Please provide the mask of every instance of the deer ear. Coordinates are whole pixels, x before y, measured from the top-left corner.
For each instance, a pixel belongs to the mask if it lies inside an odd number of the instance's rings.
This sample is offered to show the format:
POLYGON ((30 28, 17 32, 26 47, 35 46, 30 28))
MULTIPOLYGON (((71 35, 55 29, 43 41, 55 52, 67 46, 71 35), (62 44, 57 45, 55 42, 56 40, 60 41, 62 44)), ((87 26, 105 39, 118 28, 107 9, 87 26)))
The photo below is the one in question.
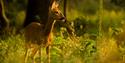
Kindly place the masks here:
POLYGON ((55 2, 55 6, 56 8, 59 7, 59 3, 57 2, 55 2))
POLYGON ((55 0, 52 4, 51 9, 58 8, 59 6, 59 5, 55 0))
POLYGON ((53 4, 54 0, 50 0, 50 2, 49 6, 51 7, 53 4))

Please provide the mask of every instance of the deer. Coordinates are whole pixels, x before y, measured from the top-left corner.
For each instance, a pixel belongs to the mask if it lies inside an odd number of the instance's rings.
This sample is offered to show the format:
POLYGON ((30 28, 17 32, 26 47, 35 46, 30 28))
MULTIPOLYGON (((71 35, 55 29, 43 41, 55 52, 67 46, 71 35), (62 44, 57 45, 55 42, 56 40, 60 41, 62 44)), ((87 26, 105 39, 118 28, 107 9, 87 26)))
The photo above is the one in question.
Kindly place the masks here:
POLYGON ((34 57, 37 52, 39 52, 39 56, 41 56, 41 49, 42 47, 46 48, 47 62, 48 63, 50 63, 50 50, 52 42, 53 36, 53 31, 54 25, 56 21, 60 21, 65 22, 66 20, 65 16, 63 14, 59 8, 59 4, 56 0, 52 0, 52 4, 50 5, 48 14, 49 16, 48 15, 48 20, 46 24, 44 24, 37 22, 32 22, 28 25, 25 27, 24 31, 25 45, 26 50, 25 54, 25 58, 24 59, 25 63, 27 62, 28 56, 28 52, 29 54, 28 50, 32 48, 32 52, 31 50, 30 54, 31 52, 30 57, 32 58, 32 62, 34 63, 35 62, 34 57))

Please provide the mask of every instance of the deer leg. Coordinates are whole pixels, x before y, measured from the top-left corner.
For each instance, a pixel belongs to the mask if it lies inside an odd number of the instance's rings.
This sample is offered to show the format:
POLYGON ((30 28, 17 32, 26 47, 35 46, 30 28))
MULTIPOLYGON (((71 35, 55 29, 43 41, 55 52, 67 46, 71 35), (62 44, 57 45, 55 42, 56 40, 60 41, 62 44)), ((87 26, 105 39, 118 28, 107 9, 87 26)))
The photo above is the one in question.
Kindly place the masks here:
POLYGON ((24 63, 27 63, 28 57, 30 55, 28 55, 30 47, 30 45, 29 44, 25 44, 25 52, 24 59, 24 63))
POLYGON ((28 55, 28 48, 26 48, 26 50, 24 58, 24 63, 27 63, 28 55))
POLYGON ((32 62, 35 63, 35 61, 34 57, 38 50, 38 46, 35 46, 32 51, 31 56, 32 62))
POLYGON ((50 48, 49 44, 46 48, 47 59, 47 63, 50 63, 50 48))
POLYGON ((41 46, 39 46, 39 52, 38 50, 39 58, 39 63, 41 63, 41 46))

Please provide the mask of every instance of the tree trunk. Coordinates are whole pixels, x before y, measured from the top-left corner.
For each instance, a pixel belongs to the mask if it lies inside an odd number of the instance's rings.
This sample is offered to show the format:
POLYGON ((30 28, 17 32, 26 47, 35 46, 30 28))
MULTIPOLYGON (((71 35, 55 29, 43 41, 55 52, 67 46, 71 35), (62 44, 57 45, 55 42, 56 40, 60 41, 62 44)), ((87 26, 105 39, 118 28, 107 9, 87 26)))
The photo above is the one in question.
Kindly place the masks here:
POLYGON ((3 0, 0 0, 0 35, 6 34, 7 31, 9 26, 9 22, 7 18, 6 17, 4 7, 3 0))
POLYGON ((26 12, 26 16, 24 24, 24 27, 30 23, 36 21, 38 21, 42 23, 43 24, 45 24, 47 22, 48 18, 48 14, 49 10, 50 0, 28 0, 27 11, 26 12))
POLYGON ((99 36, 103 35, 102 34, 102 30, 103 32, 102 28, 103 16, 103 0, 100 0, 100 4, 99 11, 100 12, 99 15, 99 36))

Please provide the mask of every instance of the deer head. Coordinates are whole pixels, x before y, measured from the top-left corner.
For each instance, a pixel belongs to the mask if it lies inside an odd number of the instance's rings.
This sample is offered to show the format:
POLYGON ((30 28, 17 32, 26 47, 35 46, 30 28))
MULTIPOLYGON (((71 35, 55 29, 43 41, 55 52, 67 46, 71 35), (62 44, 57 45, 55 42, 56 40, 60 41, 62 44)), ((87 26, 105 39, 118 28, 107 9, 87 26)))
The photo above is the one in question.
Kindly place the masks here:
POLYGON ((53 18, 55 20, 60 21, 60 20, 64 22, 66 20, 65 17, 59 8, 59 2, 55 0, 53 0, 53 3, 52 1, 51 5, 49 9, 50 10, 49 13, 49 17, 50 15, 52 19, 53 18))

